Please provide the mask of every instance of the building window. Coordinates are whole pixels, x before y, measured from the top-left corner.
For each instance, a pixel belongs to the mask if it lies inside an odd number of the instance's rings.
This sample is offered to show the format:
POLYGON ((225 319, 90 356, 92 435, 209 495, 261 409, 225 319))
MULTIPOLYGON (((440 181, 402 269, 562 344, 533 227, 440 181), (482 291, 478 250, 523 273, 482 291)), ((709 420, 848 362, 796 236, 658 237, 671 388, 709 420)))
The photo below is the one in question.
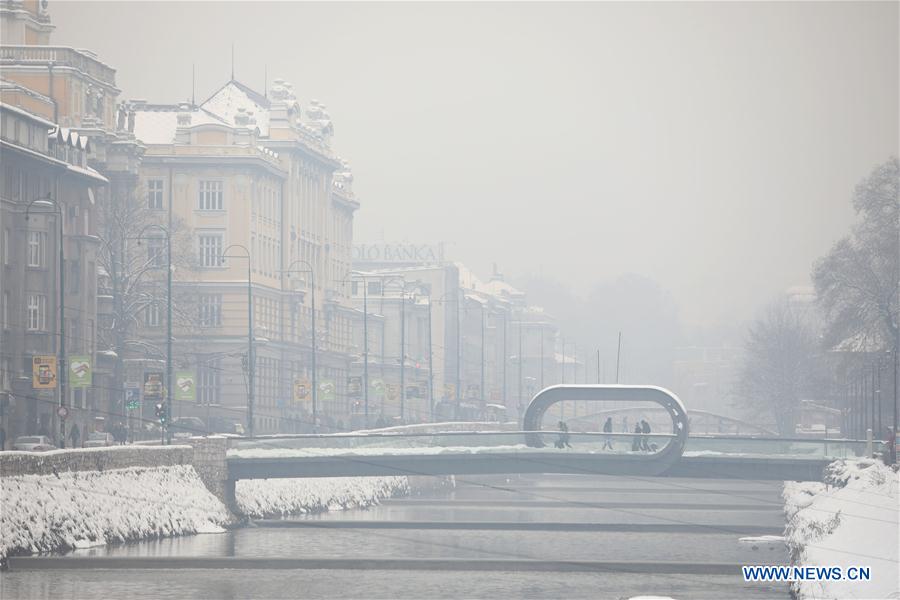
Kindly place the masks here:
POLYGON ((202 327, 217 327, 222 325, 222 296, 219 294, 202 294, 199 299, 199 322, 202 327))
POLYGON ((161 267, 165 266, 166 259, 165 252, 165 239, 161 237, 151 237, 147 239, 148 257, 148 265, 152 267, 161 267))
POLYGON ((9 265, 10 253, 9 247, 10 245, 10 229, 6 228, 3 233, 3 265, 9 265))
POLYGON ((44 331, 46 328, 46 296, 39 294, 29 294, 27 301, 27 313, 26 317, 27 329, 30 331, 44 331))
POLYGON ((4 291, 3 295, 2 318, 2 324, 4 328, 9 328, 9 293, 4 291))
POLYGON ((372 296, 380 296, 382 293, 382 285, 380 281, 376 281, 374 282, 368 282, 368 286, 367 295, 372 296))
POLYGON ((147 181, 147 194, 148 208, 152 210, 163 210, 163 179, 151 179, 147 181))
POLYGON ((45 232, 37 231, 28 231, 28 242, 27 267, 44 267, 46 247, 46 241, 47 237, 45 232))
POLYGON ((220 380, 221 366, 221 361, 217 359, 200 362, 198 371, 197 400, 202 405, 214 405, 219 404, 219 400, 221 384, 220 380))
POLYGON ((145 309, 145 324, 149 327, 158 327, 160 324, 160 309, 159 304, 154 302, 154 303, 148 305, 145 309))
POLYGON ((222 258, 223 240, 222 233, 210 234, 208 233, 199 235, 199 243, 200 263, 202 267, 215 267, 222 266, 223 262, 222 258))
POLYGON ((199 210, 204 210, 211 211, 224 209, 223 196, 223 185, 222 181, 201 181, 199 191, 199 210))

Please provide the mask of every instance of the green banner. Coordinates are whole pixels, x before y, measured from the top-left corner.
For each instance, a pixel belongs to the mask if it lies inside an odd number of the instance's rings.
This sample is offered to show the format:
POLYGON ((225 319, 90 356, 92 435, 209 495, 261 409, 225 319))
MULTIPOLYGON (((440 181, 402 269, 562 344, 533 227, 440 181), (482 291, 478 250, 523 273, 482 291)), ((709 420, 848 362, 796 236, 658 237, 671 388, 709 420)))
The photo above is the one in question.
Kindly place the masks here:
POLYGON ((321 380, 318 385, 319 389, 318 399, 321 400, 332 401, 335 399, 336 391, 334 380, 329 379, 321 380))
POLYGON ((194 401, 196 396, 196 385, 195 376, 193 371, 178 371, 175 375, 175 399, 182 401, 194 401))
POLYGON ((68 359, 69 381, 72 387, 90 387, 92 384, 92 372, 91 357, 88 355, 70 355, 68 359))

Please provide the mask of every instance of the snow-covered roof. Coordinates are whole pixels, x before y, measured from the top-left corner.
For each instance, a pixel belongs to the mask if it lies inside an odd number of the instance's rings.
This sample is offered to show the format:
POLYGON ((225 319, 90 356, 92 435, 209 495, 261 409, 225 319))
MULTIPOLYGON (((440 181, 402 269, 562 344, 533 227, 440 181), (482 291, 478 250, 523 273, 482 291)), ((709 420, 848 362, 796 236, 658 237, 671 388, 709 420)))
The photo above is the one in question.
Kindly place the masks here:
POLYGON ((487 292, 499 296, 520 297, 524 297, 524 293, 503 280, 497 279, 493 279, 487 283, 485 287, 487 292))
POLYGON ((211 97, 201 104, 201 107, 228 123, 233 125, 239 112, 243 112, 250 115, 252 124, 255 119, 255 125, 259 130, 261 136, 267 137, 269 133, 269 113, 270 103, 266 98, 245 85, 235 80, 231 80, 218 90, 211 97))
POLYGON ((201 108, 188 108, 171 105, 159 107, 136 107, 134 134, 136 138, 146 144, 170 144, 174 142, 176 131, 178 127, 178 115, 182 113, 191 114, 190 126, 213 124, 233 126, 216 116, 201 108))
POLYGON ((459 274, 459 283, 461 288, 485 292, 485 288, 484 283, 467 267, 464 264, 457 262, 452 263, 457 267, 459 274))

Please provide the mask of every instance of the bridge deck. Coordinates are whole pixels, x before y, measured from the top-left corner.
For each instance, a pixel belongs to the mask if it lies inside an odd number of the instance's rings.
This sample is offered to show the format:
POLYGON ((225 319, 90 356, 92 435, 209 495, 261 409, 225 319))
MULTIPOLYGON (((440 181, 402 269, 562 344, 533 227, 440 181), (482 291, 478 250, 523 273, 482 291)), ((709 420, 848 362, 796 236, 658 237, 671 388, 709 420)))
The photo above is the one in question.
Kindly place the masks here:
POLYGON ((825 467, 832 459, 818 457, 806 458, 728 456, 684 456, 668 469, 638 455, 603 457, 593 453, 563 452, 555 454, 543 452, 525 453, 499 453, 402 455, 353 455, 265 458, 227 458, 229 478, 234 479, 420 475, 427 476, 526 473, 592 474, 648 476, 668 476, 760 480, 819 480, 825 467))

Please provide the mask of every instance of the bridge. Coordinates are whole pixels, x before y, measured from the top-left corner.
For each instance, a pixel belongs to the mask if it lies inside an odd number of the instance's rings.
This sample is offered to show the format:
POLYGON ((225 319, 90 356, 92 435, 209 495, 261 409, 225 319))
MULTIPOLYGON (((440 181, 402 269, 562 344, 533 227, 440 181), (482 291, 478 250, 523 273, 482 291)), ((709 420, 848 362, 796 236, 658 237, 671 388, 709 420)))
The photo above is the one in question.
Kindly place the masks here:
POLYGON ((238 479, 411 475, 423 476, 540 473, 699 477, 763 480, 820 480, 825 466, 835 459, 863 456, 867 448, 864 440, 787 438, 768 436, 690 435, 688 415, 680 401, 665 389, 648 386, 567 385, 547 388, 534 397, 524 417, 522 431, 423 431, 414 428, 344 434, 311 434, 229 439, 226 458, 229 487, 238 479), (669 429, 648 434, 588 432, 572 432, 567 435, 568 444, 559 449, 560 431, 541 429, 544 416, 553 405, 566 400, 593 402, 642 402, 665 412, 672 422, 669 429))

